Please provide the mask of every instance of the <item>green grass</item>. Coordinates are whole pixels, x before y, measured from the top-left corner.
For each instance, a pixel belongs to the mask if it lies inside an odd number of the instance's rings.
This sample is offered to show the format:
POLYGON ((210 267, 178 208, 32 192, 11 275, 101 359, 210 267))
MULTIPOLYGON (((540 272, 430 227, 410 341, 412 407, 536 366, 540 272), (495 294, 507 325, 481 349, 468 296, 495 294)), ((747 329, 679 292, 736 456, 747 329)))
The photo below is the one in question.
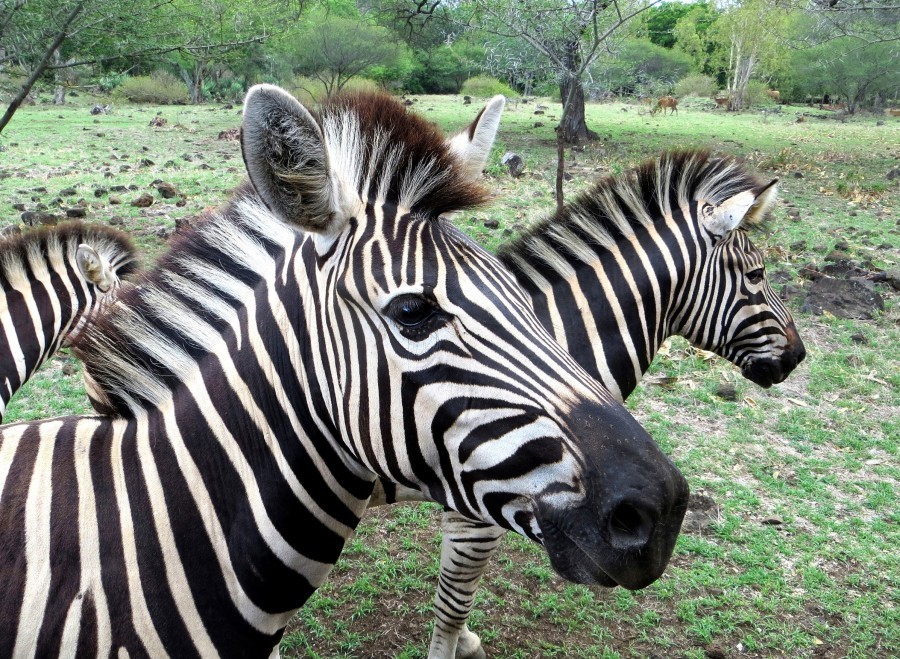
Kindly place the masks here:
MULTIPOLYGON (((900 310, 896 294, 882 287, 887 309, 872 322, 809 316, 792 307, 809 356, 786 383, 765 391, 744 380, 730 364, 696 351, 680 338, 669 342, 627 405, 687 475, 693 489, 712 497, 720 508, 718 518, 702 533, 682 534, 664 578, 641 592, 595 590, 567 583, 554 574, 540 548, 519 537, 509 537, 486 575, 470 625, 493 657, 703 657, 716 650, 730 657, 887 657, 900 655, 900 521, 898 440, 900 430, 900 310), (715 395, 718 384, 734 383, 738 400, 726 402, 715 395)), ((851 258, 878 268, 900 268, 897 183, 884 178, 898 156, 900 120, 865 115, 842 122, 806 107, 785 107, 782 115, 710 112, 688 99, 677 116, 653 117, 637 106, 618 103, 588 106, 588 121, 602 139, 570 157, 566 195, 571 196, 599 176, 616 173, 668 147, 704 146, 743 157, 766 176, 780 177, 780 201, 768 232, 753 238, 766 252, 768 272, 782 271, 795 282, 804 263, 823 263, 824 256, 843 240, 851 258)), ((239 125, 238 108, 116 106, 113 114, 94 118, 82 106, 23 108, 0 140, 0 209, 7 224, 18 221, 12 203, 52 203, 60 190, 72 186, 89 204, 89 219, 103 222, 117 215, 146 252, 156 255, 164 246, 157 233, 220 202, 243 175, 238 143, 217 140, 218 132, 239 125), (187 196, 183 208, 160 198, 147 210, 126 205, 157 178, 172 182, 187 196), (108 194, 94 197, 94 188, 136 184, 138 190, 120 195, 126 203, 110 206, 108 194), (169 120, 166 129, 148 127, 157 112, 169 120)), ((329 580, 290 624, 281 646, 284 657, 423 657, 427 649, 439 547, 436 507, 427 504, 372 511, 363 521, 329 580)), ((511 103, 507 110, 485 180, 496 196, 487 208, 458 215, 457 224, 491 250, 552 209, 557 103, 542 116, 534 116, 534 104, 511 103), (527 166, 522 178, 512 181, 499 163, 506 149, 522 154, 527 166), (490 218, 500 222, 496 230, 483 225, 490 218)), ((61 366, 74 360, 59 356, 13 401, 7 420, 32 419, 87 410, 78 372, 64 376, 61 366)), ((421 97, 414 108, 449 131, 463 128, 479 109, 456 98, 421 97)))

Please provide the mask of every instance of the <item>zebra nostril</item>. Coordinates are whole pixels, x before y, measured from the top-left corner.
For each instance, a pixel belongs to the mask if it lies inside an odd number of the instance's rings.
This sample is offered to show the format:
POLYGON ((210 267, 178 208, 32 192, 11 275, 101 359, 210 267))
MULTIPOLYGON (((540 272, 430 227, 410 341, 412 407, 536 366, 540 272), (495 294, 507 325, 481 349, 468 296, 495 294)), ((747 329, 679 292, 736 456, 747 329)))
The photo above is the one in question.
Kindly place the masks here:
POLYGON ((648 543, 652 535, 654 526, 653 521, 647 513, 631 503, 623 502, 615 507, 609 517, 607 526, 611 545, 615 548, 623 551, 640 550, 648 543))

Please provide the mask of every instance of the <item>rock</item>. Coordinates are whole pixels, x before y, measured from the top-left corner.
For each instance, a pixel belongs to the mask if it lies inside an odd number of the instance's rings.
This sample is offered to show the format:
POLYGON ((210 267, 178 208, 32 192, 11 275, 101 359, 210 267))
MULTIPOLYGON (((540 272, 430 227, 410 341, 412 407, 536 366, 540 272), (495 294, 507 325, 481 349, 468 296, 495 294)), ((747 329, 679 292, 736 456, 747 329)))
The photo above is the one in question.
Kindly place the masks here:
POLYGON ((779 526, 784 523, 782 519, 778 517, 773 516, 762 519, 760 523, 764 525, 775 526, 779 526))
POLYGON ((518 154, 511 152, 506 152, 501 159, 501 164, 507 167, 510 174, 513 178, 518 178, 524 172, 524 161, 518 154))
POLYGON ((108 199, 109 204, 112 205, 118 205, 122 203, 122 198, 116 195, 110 195, 108 199))
POLYGON ((463 101, 464 105, 470 105, 472 101, 472 98, 469 96, 467 95, 463 97, 463 101))
POLYGON ((781 299, 785 301, 804 297, 806 293, 805 289, 801 286, 788 283, 783 286, 780 293, 781 299))
POLYGON ((542 122, 535 122, 533 126, 535 128, 540 128, 544 126, 544 123, 542 122))
POLYGON ((724 649, 720 645, 716 644, 711 644, 704 649, 704 652, 706 659, 727 659, 727 655, 724 649))
POLYGON ((21 219, 23 223, 29 226, 46 225, 56 225, 60 218, 55 215, 41 211, 27 211, 21 214, 21 219))
POLYGON ((835 249, 837 250, 846 251, 850 249, 850 245, 847 241, 841 240, 835 244, 835 249))
POLYGON ((167 119, 162 117, 156 116, 150 121, 149 126, 154 128, 158 128, 163 127, 167 125, 167 119))
POLYGON ((166 227, 159 227, 155 232, 156 236, 165 240, 166 240, 172 235, 172 231, 166 227))
POLYGON ((787 214, 790 218, 795 219, 799 219, 800 217, 800 213, 799 209, 794 208, 790 208, 789 210, 788 208, 787 214))
POLYGON ((794 174, 793 174, 795 178, 800 179, 804 178, 804 175, 800 172, 794 172, 794 174))
POLYGON ((108 189, 101 187, 99 187, 94 190, 94 196, 99 198, 108 193, 108 189))
POLYGON ((889 170, 886 176, 887 180, 893 180, 900 177, 900 166, 896 166, 889 170))
POLYGON ((148 158, 143 158, 139 161, 139 165, 143 167, 147 167, 154 166, 155 162, 148 158))
POLYGON ((21 211, 26 211, 26 205, 23 203, 14 203, 12 206, 14 210, 21 211))
POLYGON ((69 363, 65 363, 62 367, 61 371, 64 375, 68 376, 72 376, 77 373, 77 369, 73 364, 69 363))
POLYGON ((845 261, 849 260, 849 254, 840 250, 836 249, 829 252, 824 258, 826 261, 835 262, 841 261, 845 261))
POLYGON ((120 226, 124 225, 124 219, 119 216, 112 216, 108 221, 109 224, 113 226, 120 226))
POLYGON ((152 195, 145 193, 130 202, 132 206, 139 207, 149 207, 154 203, 154 199, 152 195))
POLYGON ((181 195, 182 193, 171 183, 161 181, 156 184, 156 189, 163 198, 170 199, 181 195))
POLYGON ((74 207, 66 209, 66 216, 69 218, 83 218, 87 215, 85 207, 74 207))
POLYGON ((107 114, 110 110, 110 106, 108 105, 95 104, 90 110, 90 114, 93 115, 107 114))
POLYGON ((805 241, 801 240, 790 245, 789 248, 791 252, 800 252, 806 250, 807 246, 805 241))
POLYGON ((682 532, 689 533, 702 533, 706 531, 711 524, 719 520, 720 512, 719 507, 713 499, 701 491, 699 492, 692 492, 689 497, 688 508, 682 523, 682 532))
POLYGON ((857 211, 853 210, 852 210, 848 212, 848 216, 852 217, 856 217, 858 215, 857 211))
POLYGON ((730 383, 721 383, 717 386, 715 394, 720 398, 727 401, 736 401, 738 398, 738 393, 736 387, 730 383))
POLYGON ((189 154, 182 154, 181 159, 187 162, 191 162, 193 161, 193 157, 189 154))
POLYGON ((490 229, 495 229, 499 228, 499 221, 495 219, 488 219, 483 222, 483 227, 490 229))
POLYGON ((545 114, 544 110, 535 110, 533 114, 536 115, 543 115, 545 114))
POLYGON ((225 130, 219 132, 217 140, 230 141, 235 141, 239 140, 240 136, 240 128, 234 128, 225 130))
POLYGON ((900 268, 893 268, 874 274, 871 278, 872 281, 878 283, 885 283, 891 286, 895 290, 900 291, 900 268))
POLYGON ((835 316, 843 318, 868 320, 873 318, 875 311, 884 310, 884 301, 879 293, 868 288, 865 284, 858 280, 846 280, 823 276, 812 283, 802 308, 804 312, 820 315, 827 312, 835 316))
POLYGON ((769 282, 772 284, 789 283, 792 279, 790 273, 784 270, 778 270, 769 274, 768 277, 769 282))
POLYGON ((863 345, 868 345, 869 343, 868 339, 861 333, 856 333, 850 336, 851 341, 863 345))
POLYGON ((73 188, 69 187, 71 188, 66 188, 60 191, 59 194, 61 197, 64 196, 73 196, 77 194, 77 191, 73 188))

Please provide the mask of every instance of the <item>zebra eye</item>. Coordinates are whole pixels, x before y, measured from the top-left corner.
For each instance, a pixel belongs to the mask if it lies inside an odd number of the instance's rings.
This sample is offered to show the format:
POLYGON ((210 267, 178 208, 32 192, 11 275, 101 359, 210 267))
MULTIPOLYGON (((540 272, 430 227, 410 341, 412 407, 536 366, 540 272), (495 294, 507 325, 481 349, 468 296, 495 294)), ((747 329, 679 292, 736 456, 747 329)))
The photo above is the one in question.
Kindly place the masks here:
POLYGON ((421 327, 436 315, 437 309, 430 301, 416 295, 408 294, 399 296, 391 301, 385 309, 384 314, 403 327, 411 329, 421 327))
POLYGON ((758 284, 763 281, 764 275, 764 268, 760 268, 754 270, 747 273, 746 277, 749 282, 753 284, 758 284))

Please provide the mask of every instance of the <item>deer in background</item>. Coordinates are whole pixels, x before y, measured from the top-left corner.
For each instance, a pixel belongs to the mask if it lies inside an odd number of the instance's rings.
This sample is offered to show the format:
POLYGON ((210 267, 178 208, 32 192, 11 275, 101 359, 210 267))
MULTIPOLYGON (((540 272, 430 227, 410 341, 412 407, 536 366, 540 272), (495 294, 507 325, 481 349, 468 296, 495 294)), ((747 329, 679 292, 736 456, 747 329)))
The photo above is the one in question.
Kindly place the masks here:
POLYGON ((665 116, 666 109, 671 109, 673 113, 677 113, 677 99, 671 96, 664 96, 658 100, 655 107, 651 110, 651 114, 657 114, 661 109, 665 116))

